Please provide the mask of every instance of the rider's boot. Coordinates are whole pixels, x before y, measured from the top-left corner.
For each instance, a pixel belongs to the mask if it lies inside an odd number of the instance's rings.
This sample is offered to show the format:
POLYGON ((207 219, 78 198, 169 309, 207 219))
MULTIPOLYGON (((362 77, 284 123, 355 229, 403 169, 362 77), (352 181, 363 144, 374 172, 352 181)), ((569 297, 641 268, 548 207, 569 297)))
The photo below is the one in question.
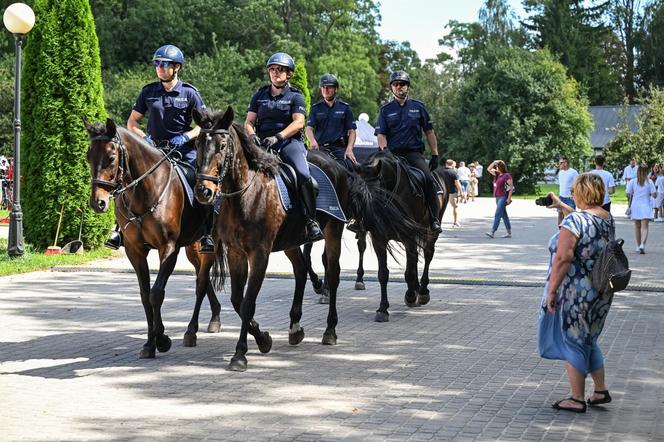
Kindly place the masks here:
POLYGON ((213 226, 214 212, 214 208, 211 206, 206 206, 205 211, 205 219, 203 236, 200 239, 200 253, 214 253, 215 251, 214 241, 213 240, 211 234, 213 226))
POLYGON ((122 245, 122 235, 118 225, 116 223, 114 230, 111 231, 109 238, 105 240, 104 244, 105 246, 114 250, 118 250, 122 245))
POLYGON ((306 219, 305 233, 307 242, 313 242, 325 238, 318 223, 315 218, 316 207, 314 186, 310 178, 299 180, 299 191, 303 213, 306 219))
POLYGON ((433 233, 438 234, 442 233, 442 228, 438 219, 439 207, 438 198, 435 191, 433 187, 426 192, 427 204, 428 202, 430 217, 430 229, 433 233))

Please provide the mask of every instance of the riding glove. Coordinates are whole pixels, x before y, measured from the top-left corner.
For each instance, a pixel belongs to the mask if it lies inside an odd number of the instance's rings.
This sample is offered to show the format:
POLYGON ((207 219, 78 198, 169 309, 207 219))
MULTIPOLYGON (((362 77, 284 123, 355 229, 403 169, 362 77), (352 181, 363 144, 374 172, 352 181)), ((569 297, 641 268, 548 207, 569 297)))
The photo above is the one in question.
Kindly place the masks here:
POLYGON ((150 135, 145 135, 143 138, 147 143, 154 147, 155 145, 155 144, 150 135))
POLYGON ((187 143, 190 139, 188 135, 186 134, 180 134, 182 135, 177 135, 171 138, 170 140, 170 144, 176 147, 182 146, 183 144, 187 143))
POLYGON ((253 140, 256 145, 261 146, 262 144, 260 139, 255 133, 251 135, 251 139, 253 140))
POLYGON ((261 145, 266 148, 269 148, 275 145, 283 140, 283 136, 279 133, 278 132, 275 136, 267 137, 262 140, 261 145))
POLYGON ((435 170, 439 165, 439 159, 438 155, 432 155, 429 163, 429 167, 431 171, 435 170))

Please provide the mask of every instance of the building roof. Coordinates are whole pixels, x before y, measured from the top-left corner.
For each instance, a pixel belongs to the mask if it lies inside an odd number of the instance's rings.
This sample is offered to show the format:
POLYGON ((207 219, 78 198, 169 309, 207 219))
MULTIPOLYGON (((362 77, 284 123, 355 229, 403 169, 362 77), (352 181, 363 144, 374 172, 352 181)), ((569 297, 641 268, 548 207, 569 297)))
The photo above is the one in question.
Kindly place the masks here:
POLYGON ((589 137, 593 148, 600 149, 605 147, 615 136, 616 131, 621 123, 624 114, 626 111, 627 121, 632 132, 637 132, 636 118, 640 113, 642 105, 609 105, 607 106, 589 106, 588 110, 592 114, 594 121, 594 130, 589 137))

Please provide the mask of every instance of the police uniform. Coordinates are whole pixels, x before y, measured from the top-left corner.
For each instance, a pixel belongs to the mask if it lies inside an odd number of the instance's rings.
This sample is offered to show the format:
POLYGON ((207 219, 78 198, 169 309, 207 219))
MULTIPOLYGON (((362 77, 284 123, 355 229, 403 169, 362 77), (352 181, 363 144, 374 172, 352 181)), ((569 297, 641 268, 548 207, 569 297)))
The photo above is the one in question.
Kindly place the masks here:
MULTIPOLYGON (((188 83, 178 81, 172 90, 166 91, 160 82, 151 83, 144 86, 134 104, 133 109, 143 115, 148 114, 147 130, 150 136, 158 147, 166 147, 170 139, 177 135, 180 135, 192 129, 192 109, 205 110, 205 105, 197 89, 188 83)), ((176 148, 187 162, 196 168, 196 149, 193 139, 176 148)))
POLYGON ((349 130, 356 130, 356 125, 352 111, 349 105, 341 100, 335 99, 331 107, 323 100, 316 103, 311 107, 309 116, 306 124, 313 129, 315 138, 320 149, 327 151, 339 160, 343 160, 347 146, 347 135, 349 130))
POLYGON ((420 101, 407 98, 402 107, 396 99, 385 104, 380 108, 375 131, 376 135, 384 135, 387 139, 387 148, 393 153, 402 157, 412 166, 422 171, 425 176, 425 195, 432 217, 437 217, 438 211, 438 200, 434 185, 434 181, 428 165, 423 157, 424 145, 422 133, 433 129, 433 124, 424 104, 420 101))
MULTIPOLYGON (((284 88, 282 93, 272 97, 270 84, 262 87, 253 95, 247 111, 256 113, 255 127, 257 136, 261 139, 274 136, 292 123, 294 114, 301 114, 306 116, 305 98, 299 90, 289 85, 284 88)), ((282 160, 293 167, 299 179, 309 180, 310 175, 306 158, 307 151, 302 139, 302 133, 298 132, 290 138, 284 140, 271 147, 280 154, 279 155, 282 160)))

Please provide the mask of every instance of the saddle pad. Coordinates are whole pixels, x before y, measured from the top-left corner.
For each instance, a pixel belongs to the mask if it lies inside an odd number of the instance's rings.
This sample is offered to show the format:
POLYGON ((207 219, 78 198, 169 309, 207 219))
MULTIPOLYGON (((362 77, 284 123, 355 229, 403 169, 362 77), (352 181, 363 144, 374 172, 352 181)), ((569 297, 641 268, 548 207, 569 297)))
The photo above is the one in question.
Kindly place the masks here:
MULTIPOLYGON (((317 166, 308 162, 311 175, 318 183, 319 191, 316 200, 316 209, 325 213, 343 222, 347 222, 347 219, 340 205, 335 189, 327 175, 317 166)), ((280 176, 276 176, 275 179, 283 207, 287 211, 291 210, 294 206, 294 202, 288 192, 286 185, 280 176)))
POLYGON ((182 166, 176 162, 175 168, 182 184, 190 204, 193 208, 194 203, 194 199, 193 186, 195 182, 195 174, 193 170, 188 166, 182 166))

